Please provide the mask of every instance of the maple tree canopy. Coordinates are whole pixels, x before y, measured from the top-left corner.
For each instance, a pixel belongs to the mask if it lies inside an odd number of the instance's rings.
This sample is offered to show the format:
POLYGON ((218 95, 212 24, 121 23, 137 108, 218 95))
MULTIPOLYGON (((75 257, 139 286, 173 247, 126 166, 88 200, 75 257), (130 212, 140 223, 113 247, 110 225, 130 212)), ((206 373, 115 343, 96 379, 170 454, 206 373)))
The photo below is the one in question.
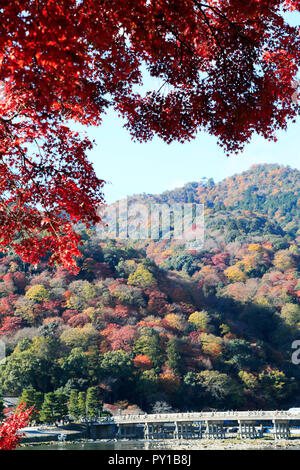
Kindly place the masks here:
POLYGON ((255 133, 274 140, 274 130, 286 128, 288 119, 294 119, 299 112, 297 101, 292 99, 299 62, 299 30, 287 24, 282 15, 285 10, 300 10, 299 0, 81 0, 0 0, 0 80, 2 85, 0 100, 0 185, 0 248, 12 247, 25 261, 35 263, 47 253, 52 253, 50 261, 75 269, 79 238, 72 226, 80 220, 87 225, 98 222, 97 208, 103 201, 103 181, 98 178, 86 156, 93 144, 88 138, 71 130, 73 121, 86 125, 99 125, 105 111, 112 106, 126 121, 126 126, 136 140, 145 141, 158 134, 165 142, 190 140, 201 128, 215 136, 227 152, 239 152, 255 133), (151 76, 160 79, 160 86, 147 92, 138 92, 143 78, 143 67, 151 76))

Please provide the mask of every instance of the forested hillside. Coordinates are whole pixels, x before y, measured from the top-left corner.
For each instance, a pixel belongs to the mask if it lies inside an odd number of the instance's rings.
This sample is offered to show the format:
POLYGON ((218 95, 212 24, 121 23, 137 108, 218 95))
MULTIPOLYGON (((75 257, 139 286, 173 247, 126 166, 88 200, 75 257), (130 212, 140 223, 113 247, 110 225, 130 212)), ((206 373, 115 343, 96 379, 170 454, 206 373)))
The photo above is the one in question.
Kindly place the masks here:
POLYGON ((4 254, 0 260, 0 337, 6 344, 8 358, 0 366, 0 389, 3 395, 20 395, 24 389, 31 387, 43 393, 59 390, 69 394, 72 390, 85 391, 90 387, 97 387, 100 400, 121 407, 136 405, 148 412, 157 401, 163 401, 175 409, 189 410, 218 409, 284 408, 300 403, 300 367, 291 362, 293 340, 300 339, 300 171, 274 165, 258 165, 245 172, 215 184, 213 180, 204 180, 155 196, 145 194, 130 198, 130 202, 201 203, 205 204, 206 240, 201 251, 187 251, 173 240, 129 242, 101 240, 96 231, 78 228, 83 240, 81 248, 83 257, 77 261, 81 271, 76 275, 49 266, 46 261, 37 266, 25 264, 13 253, 4 254))

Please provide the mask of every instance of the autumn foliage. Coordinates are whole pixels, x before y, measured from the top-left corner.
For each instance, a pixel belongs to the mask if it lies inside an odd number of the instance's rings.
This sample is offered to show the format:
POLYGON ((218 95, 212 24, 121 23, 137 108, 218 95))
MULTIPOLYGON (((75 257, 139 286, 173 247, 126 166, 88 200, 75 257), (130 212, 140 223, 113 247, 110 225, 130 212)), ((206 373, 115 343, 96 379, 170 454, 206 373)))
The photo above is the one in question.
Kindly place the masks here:
MULTIPOLYGON (((76 389, 83 396, 90 387, 97 387, 103 402, 135 404, 148 413, 156 401, 164 400, 176 409, 189 410, 210 407, 216 409, 272 409, 289 408, 300 389, 298 367, 291 362, 291 345, 300 335, 300 254, 299 209, 300 171, 277 165, 260 165, 218 183, 192 183, 155 197, 157 201, 185 202, 205 195, 209 206, 205 216, 208 229, 203 250, 188 251, 175 239, 152 241, 103 241, 95 230, 83 232, 83 269, 77 274, 51 266, 46 261, 36 266, 26 264, 14 253, 0 257, 0 339, 6 344, 6 360, 0 362, 0 388, 4 396, 21 396, 24 390, 36 396, 34 403, 41 403, 52 392, 69 394, 76 389)), ((131 198, 146 200, 152 196, 142 195, 131 198)))
POLYGON ((23 434, 19 431, 23 428, 29 423, 31 412, 32 414, 32 409, 25 409, 23 404, 21 403, 17 408, 14 414, 9 417, 4 421, 0 427, 0 450, 14 450, 18 445, 23 434))
POLYGON ((157 135, 167 142, 191 140, 201 128, 214 135, 227 152, 238 152, 257 133, 268 139, 275 139, 275 130, 286 128, 288 120, 295 118, 300 108, 292 97, 295 92, 294 82, 299 64, 299 30, 289 25, 282 16, 282 10, 299 10, 299 1, 267 0, 256 1, 228 0, 211 0, 203 2, 197 0, 155 1, 43 0, 36 2, 25 0, 21 2, 1 2, 0 67, 1 94, 0 99, 0 226, 0 249, 5 250, 9 244, 25 261, 36 263, 43 257, 50 257, 50 263, 59 263, 76 271, 75 258, 79 256, 79 237, 73 225, 80 220, 87 226, 99 222, 98 205, 103 203, 103 181, 97 177, 87 155, 94 143, 88 138, 71 129, 71 122, 85 125, 100 125, 104 112, 110 107, 123 117, 132 136, 139 141, 146 141, 157 135), (143 93, 140 89, 145 68, 153 79, 154 87, 143 93))

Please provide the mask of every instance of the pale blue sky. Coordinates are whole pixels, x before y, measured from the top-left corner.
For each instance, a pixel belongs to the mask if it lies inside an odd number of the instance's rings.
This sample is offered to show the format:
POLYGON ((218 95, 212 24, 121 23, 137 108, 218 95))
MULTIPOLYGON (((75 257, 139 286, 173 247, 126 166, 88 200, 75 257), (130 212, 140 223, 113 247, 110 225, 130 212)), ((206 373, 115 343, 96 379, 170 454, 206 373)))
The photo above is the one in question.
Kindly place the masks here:
POLYGON ((90 153, 90 158, 94 165, 97 175, 110 183, 105 185, 104 190, 106 201, 110 203, 116 200, 133 194, 150 193, 156 194, 166 190, 181 186, 187 182, 198 181, 203 177, 213 177, 216 182, 226 177, 248 169, 252 164, 265 163, 278 163, 300 169, 300 120, 294 124, 290 123, 287 132, 278 132, 278 142, 269 142, 256 136, 242 154, 226 157, 225 153, 217 144, 215 138, 201 132, 195 140, 183 144, 173 143, 168 145, 157 138, 150 142, 141 144, 133 142, 128 132, 122 126, 122 121, 111 111, 104 119, 103 124, 99 128, 89 129, 88 134, 96 140, 97 145, 90 153))
MULTIPOLYGON (((100 127, 87 130, 89 136, 95 139, 97 145, 90 153, 90 159, 94 164, 97 175, 110 183, 105 185, 104 190, 105 196, 108 203, 133 194, 146 193, 157 193, 180 186, 192 181, 198 181, 203 177, 213 178, 217 182, 228 176, 247 170, 251 165, 261 163, 278 163, 300 169, 300 119, 294 124, 290 123, 287 132, 278 132, 278 142, 269 142, 257 136, 253 138, 252 142, 247 146, 242 154, 226 157, 223 151, 217 144, 215 138, 201 132, 195 140, 183 144, 173 143, 169 145, 157 138, 150 142, 142 144, 133 142, 128 132, 122 126, 122 122, 112 110, 104 118, 103 123, 100 127)), ((285 15, 289 22, 295 26, 299 25, 300 13, 285 15)), ((147 77, 147 85, 152 84, 147 77)))

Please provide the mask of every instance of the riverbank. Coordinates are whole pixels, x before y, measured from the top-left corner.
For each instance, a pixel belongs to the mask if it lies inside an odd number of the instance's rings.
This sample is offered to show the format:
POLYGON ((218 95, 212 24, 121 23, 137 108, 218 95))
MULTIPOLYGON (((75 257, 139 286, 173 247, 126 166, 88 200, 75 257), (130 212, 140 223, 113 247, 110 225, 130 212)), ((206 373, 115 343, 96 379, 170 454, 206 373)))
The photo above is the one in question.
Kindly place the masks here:
MULTIPOLYGON (((252 450, 289 449, 300 449, 300 439, 278 440, 276 441, 271 438, 267 438, 252 440, 234 438, 232 439, 186 441, 170 442, 167 448, 170 450, 252 450)), ((163 449, 167 447, 164 447, 167 441, 159 443, 157 448, 163 449)))
POLYGON ((59 441, 61 436, 63 440, 75 442, 80 439, 86 437, 86 426, 73 424, 68 426, 32 426, 22 429, 22 431, 25 435, 22 437, 21 442, 22 444, 35 443, 51 443, 59 441))
POLYGON ((133 440, 110 440, 104 439, 95 441, 90 439, 79 439, 75 441, 61 442, 54 441, 34 443, 21 443, 20 450, 114 450, 131 450, 135 449, 144 450, 186 450, 190 451, 201 450, 293 450, 300 450, 300 438, 292 438, 288 440, 276 440, 269 438, 255 439, 251 440, 235 438, 230 438, 221 440, 165 440, 145 441, 141 440, 137 441, 133 440))

